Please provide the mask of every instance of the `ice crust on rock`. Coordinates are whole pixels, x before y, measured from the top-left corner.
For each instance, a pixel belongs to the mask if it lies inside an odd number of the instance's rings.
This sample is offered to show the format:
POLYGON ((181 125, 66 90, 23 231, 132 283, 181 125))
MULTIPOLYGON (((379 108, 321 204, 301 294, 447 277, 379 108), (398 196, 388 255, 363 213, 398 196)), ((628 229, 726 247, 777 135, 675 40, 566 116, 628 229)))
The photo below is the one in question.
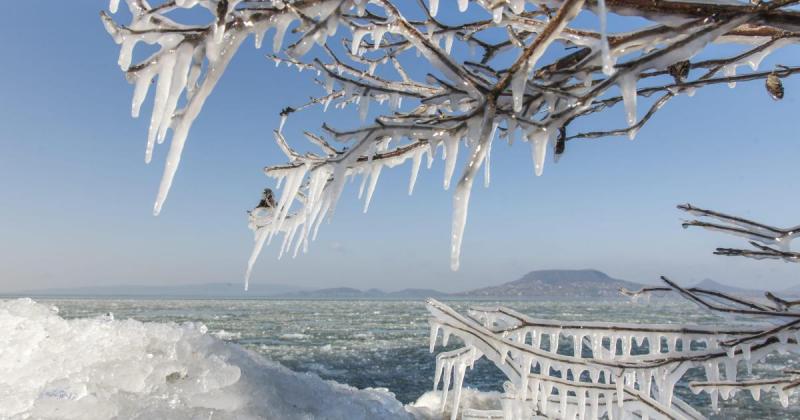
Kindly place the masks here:
MULTIPOLYGON (((111 316, 67 320, 59 316, 56 309, 27 299, 0 301, 0 419, 107 419, 112 418, 135 419, 208 419, 308 419, 324 417, 330 419, 405 419, 413 417, 388 391, 381 389, 358 389, 331 381, 325 381, 313 374, 296 373, 231 343, 226 343, 211 335, 202 324, 143 323, 135 320, 116 320, 111 316)), ((420 409, 409 408, 416 413, 421 413, 420 409)))

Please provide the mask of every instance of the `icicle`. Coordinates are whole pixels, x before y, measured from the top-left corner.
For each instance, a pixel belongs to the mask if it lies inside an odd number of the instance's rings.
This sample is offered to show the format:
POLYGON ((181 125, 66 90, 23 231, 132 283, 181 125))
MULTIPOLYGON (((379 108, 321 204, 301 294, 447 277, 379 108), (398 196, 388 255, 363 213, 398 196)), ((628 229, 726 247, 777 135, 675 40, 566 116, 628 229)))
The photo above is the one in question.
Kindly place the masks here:
POLYGON ((157 139, 159 143, 162 143, 166 136, 167 131, 170 127, 180 96, 184 89, 187 83, 188 74, 192 63, 193 47, 187 43, 183 43, 175 53, 176 57, 170 88, 158 131, 157 139))
POLYGON ((436 16, 438 12, 439 0, 429 0, 429 6, 430 14, 434 17, 436 16))
POLYGON ((553 384, 547 381, 544 382, 542 391, 540 394, 540 399, 541 399, 540 403, 541 411, 546 413, 550 396, 552 395, 553 384))
POLYGON ((599 391, 594 390, 590 390, 590 402, 591 412, 590 419, 599 419, 599 391))
POLYGON ((630 337, 623 336, 620 341, 621 343, 621 354, 623 357, 629 355, 630 347, 631 349, 630 342, 630 337))
POLYGON ((120 54, 118 60, 118 65, 123 71, 127 71, 129 69, 132 59, 133 49, 137 41, 135 38, 127 39, 123 38, 120 48, 120 54))
POLYGON ((355 55, 359 55, 359 49, 361 42, 363 38, 369 32, 363 29, 360 29, 353 31, 353 37, 351 45, 351 54, 355 55))
POLYGON ((411 174, 409 182, 408 194, 412 195, 419 171, 421 163, 422 155, 424 151, 420 149, 415 151, 412 159, 412 167, 411 174))
POLYGON ((267 28, 262 29, 264 30, 258 30, 254 32, 254 47, 257 49, 261 49, 262 44, 265 33, 267 28))
POLYGON ((752 398, 756 401, 760 401, 761 386, 757 385, 756 385, 749 387, 749 388, 752 398))
POLYGON ((444 188, 445 190, 449 189, 452 177, 457 159, 459 146, 459 139, 454 136, 448 136, 443 140, 444 146, 445 167, 444 170, 444 188))
POLYGON ((582 358, 583 338, 585 337, 582 335, 577 335, 577 334, 573 336, 573 356, 577 358, 582 358))
POLYGON ((636 87, 637 79, 637 75, 633 74, 629 74, 620 78, 618 83, 621 91, 629 127, 636 125, 637 121, 637 92, 636 87))
POLYGON ((524 356, 522 361, 521 378, 521 385, 518 397, 521 401, 525 401, 527 397, 530 373, 531 373, 532 357, 528 356, 524 356))
POLYGON ((445 52, 450 55, 454 41, 454 35, 452 32, 448 32, 444 35, 445 43, 445 52))
POLYGON ((402 101, 402 97, 398 94, 396 93, 392 93, 390 97, 390 108, 393 112, 399 109, 401 105, 402 101))
POLYGON ((245 280, 244 289, 246 292, 249 288, 249 280, 251 276, 254 265, 259 255, 268 236, 268 229, 264 228, 256 230, 255 244, 248 261, 247 268, 245 276, 245 280))
POLYGON ((365 91, 362 96, 360 96, 358 100, 359 110, 359 117, 362 122, 366 120, 368 114, 369 108, 370 97, 368 95, 368 91, 365 91))
POLYGON ((559 412, 561 418, 567 418, 566 412, 567 410, 568 397, 567 393, 567 389, 565 386, 558 384, 560 385, 556 385, 556 389, 558 390, 560 407, 559 412))
POLYGON ((373 165, 369 175, 370 180, 368 189, 363 210, 364 213, 367 213, 372 197, 376 187, 377 182, 379 178, 383 165, 379 164, 373 164, 373 165))
POLYGON ((539 397, 541 380, 535 377, 534 378, 530 378, 532 379, 532 383, 529 388, 531 393, 530 396, 530 400, 532 400, 535 404, 539 397))
POLYGON ((745 343, 741 345, 742 356, 745 362, 747 370, 749 376, 752 372, 751 349, 751 347, 749 343, 745 343))
POLYGON ((623 379, 624 371, 618 375, 615 376, 615 381, 617 401, 617 406, 622 408, 624 399, 624 377, 623 379))
POLYGON ((652 383, 653 376, 653 372, 652 370, 645 373, 644 382, 644 387, 643 391, 645 395, 649 397, 651 395, 652 383))
POLYGON ((380 44, 384 35, 386 31, 386 29, 382 27, 378 27, 373 31, 371 35, 373 39, 373 50, 377 50, 380 48, 380 44))
POLYGON ((172 76, 176 59, 175 54, 167 54, 160 59, 158 80, 151 119, 148 134, 145 157, 145 163, 150 163, 157 135, 164 113, 169 94, 172 81, 172 76))
POLYGON ((288 114, 281 114, 280 117, 278 132, 278 133, 282 133, 283 129, 288 118, 288 114))
POLYGON ((600 374, 600 370, 593 367, 589 369, 590 378, 592 383, 598 383, 600 374))
POLYGON ((727 381, 735 382, 737 375, 737 364, 735 359, 729 358, 724 361, 725 371, 725 377, 727 381))
POLYGON ((209 67, 202 85, 183 109, 181 117, 176 123, 165 165, 164 173, 160 185, 154 208, 154 214, 158 216, 171 187, 190 128, 193 122, 198 115, 206 99, 213 89, 244 38, 232 36, 229 43, 223 53, 212 60, 213 65, 209 67))
POLYGON ((511 0, 510 5, 511 10, 516 14, 520 14, 520 13, 524 12, 525 6, 525 0, 511 0))
POLYGON ((606 409, 606 414, 608 418, 608 420, 612 420, 614 419, 613 412, 614 414, 613 405, 614 405, 613 398, 614 393, 610 392, 606 392, 604 393, 606 409))
POLYGON ((462 12, 466 11, 468 6, 469 0, 458 0, 458 8, 460 12, 462 12))
MULTIPOLYGON (((711 382, 717 382, 719 379, 719 368, 716 362, 709 362, 705 364, 705 372, 707 380, 711 382)), ((712 405, 712 410, 717 411, 718 409, 718 389, 713 389, 709 392, 710 396, 712 405)))
MULTIPOLYGON (((736 76, 736 74, 737 66, 734 64, 730 64, 723 67, 723 73, 725 77, 732 77, 736 76)), ((736 82, 728 82, 728 87, 731 88, 735 88, 736 86, 736 82)))
POLYGON ((118 13, 117 12, 118 10, 119 0, 110 0, 109 5, 109 9, 112 14, 118 13))
POLYGON ((497 122, 494 122, 492 128, 486 147, 486 152, 484 166, 484 187, 487 188, 489 187, 491 176, 491 154, 493 139, 497 130, 498 124, 497 122))
POLYGON ((441 411, 443 412, 445 408, 448 393, 450 385, 453 368, 453 364, 452 361, 445 361, 443 369, 443 381, 442 404, 441 411))
POLYGON ((138 118, 141 106, 147 95, 150 86, 155 75, 154 71, 149 67, 137 72, 134 87, 131 110, 131 114, 133 118, 138 118))
POLYGON ((502 22, 503 17, 504 7, 500 6, 501 7, 497 7, 492 10, 493 18, 493 22, 498 24, 502 22))
MULTIPOLYGON (((442 378, 442 376, 444 369, 444 360, 441 358, 437 357, 436 361, 434 382, 433 389, 435 391, 436 391, 439 383, 442 378)), ((444 400, 442 403, 444 404, 444 400)))
POLYGON ((458 407, 459 409, 463 381, 465 374, 466 366, 463 362, 459 360, 455 369, 454 378, 453 388, 454 394, 454 399, 451 411, 451 420, 456 420, 458 413, 458 407))
POLYGON ((277 21, 275 25, 276 32, 273 38, 273 52, 279 52, 281 49, 286 31, 293 20, 292 16, 288 14, 281 14, 276 17, 277 21))
POLYGON ((612 60, 607 35, 607 13, 605 0, 598 0, 598 15, 600 22, 600 33, 601 37, 600 42, 602 61, 602 70, 605 75, 610 76, 614 73, 614 64, 612 60))
POLYGON ((554 135, 545 127, 542 128, 535 131, 531 137, 531 146, 533 158, 535 175, 540 177, 543 173, 543 169, 549 142, 554 135))
POLYGON ((660 336, 656 335, 652 335, 648 337, 648 346, 650 355, 657 354, 661 353, 661 349, 662 341, 660 336))
POLYGON ((789 403, 789 392, 780 387, 776 387, 779 395, 780 402, 783 408, 787 408, 789 403))

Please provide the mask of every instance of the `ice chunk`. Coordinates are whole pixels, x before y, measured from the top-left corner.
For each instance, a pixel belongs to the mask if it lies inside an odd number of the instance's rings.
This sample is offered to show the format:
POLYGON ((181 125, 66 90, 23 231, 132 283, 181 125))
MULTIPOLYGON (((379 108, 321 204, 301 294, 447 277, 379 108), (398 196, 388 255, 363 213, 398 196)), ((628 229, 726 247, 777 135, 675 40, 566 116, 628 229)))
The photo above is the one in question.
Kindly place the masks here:
POLYGON ((27 299, 0 301, 0 328, 3 332, 0 362, 0 418, 106 419, 111 418, 200 418, 227 419, 260 418, 299 419, 313 418, 324 412, 329 419, 410 418, 409 413, 389 392, 378 390, 359 390, 308 374, 298 374, 231 343, 226 343, 206 333, 207 329, 201 324, 162 324, 104 318, 63 319, 49 307, 27 299))

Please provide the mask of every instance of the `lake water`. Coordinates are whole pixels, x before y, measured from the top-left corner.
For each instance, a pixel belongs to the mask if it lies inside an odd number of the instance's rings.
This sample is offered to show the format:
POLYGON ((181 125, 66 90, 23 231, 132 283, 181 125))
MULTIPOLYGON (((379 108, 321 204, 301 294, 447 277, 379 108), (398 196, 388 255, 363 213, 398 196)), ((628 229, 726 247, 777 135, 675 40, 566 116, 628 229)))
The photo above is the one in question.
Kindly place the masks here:
MULTIPOLYGON (((428 350, 428 315, 423 301, 309 301, 246 300, 52 299, 36 299, 57 306, 61 316, 67 318, 99 316, 110 312, 118 319, 132 318, 142 321, 165 322, 203 322, 212 334, 255 351, 296 371, 313 372, 324 378, 362 388, 379 387, 388 388, 404 403, 412 402, 432 387, 435 358, 428 350)), ((627 302, 529 302, 506 302, 502 304, 535 317, 568 320, 674 323, 682 322, 703 324, 720 322, 711 315, 685 303, 656 302, 646 305, 627 302)), ((781 407, 774 392, 762 395, 760 403, 754 402, 748 393, 739 393, 733 401, 721 402, 722 411, 715 415, 704 408, 708 400, 704 394, 694 395, 684 389, 677 389, 676 395, 690 402, 712 417, 727 418, 800 418, 797 393, 792 398, 789 410, 781 407)), ((498 390, 505 379, 493 365, 482 360, 466 375, 465 386, 486 390, 498 390)), ((798 356, 770 356, 762 366, 765 372, 773 375, 786 366, 798 366, 798 356)), ((452 306, 461 311, 474 304, 470 302, 451 302, 452 306)))

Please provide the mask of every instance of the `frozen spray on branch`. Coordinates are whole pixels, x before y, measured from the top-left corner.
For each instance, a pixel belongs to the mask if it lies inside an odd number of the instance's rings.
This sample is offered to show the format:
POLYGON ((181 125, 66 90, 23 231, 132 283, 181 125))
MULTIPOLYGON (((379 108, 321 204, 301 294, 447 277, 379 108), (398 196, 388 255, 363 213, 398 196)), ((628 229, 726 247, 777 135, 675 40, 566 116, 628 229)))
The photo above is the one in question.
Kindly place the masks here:
MULTIPOLYGON (((101 13, 106 28, 120 48, 119 64, 134 87, 132 113, 135 117, 153 84, 153 103, 144 158, 149 162, 156 146, 170 138, 165 167, 153 212, 160 212, 171 186, 192 125, 234 55, 249 36, 259 49, 267 33, 271 33, 274 64, 311 72, 324 92, 306 103, 285 107, 273 136, 289 162, 264 169, 268 176, 276 179, 280 188, 274 208, 252 211, 250 221, 256 241, 248 272, 262 247, 277 234, 284 234, 280 253, 306 251, 324 219, 331 217, 348 179, 361 178, 359 193, 366 211, 372 199, 382 170, 411 162, 409 192, 413 190, 423 158, 429 168, 438 154, 444 161, 444 188, 449 189, 457 166, 462 168, 454 190, 451 242, 451 267, 458 268, 473 183, 483 168, 484 185, 488 185, 493 144, 519 139, 530 144, 535 175, 542 175, 549 149, 556 159, 563 155, 568 141, 621 135, 632 138, 671 98, 709 85, 764 80, 770 96, 779 100, 784 94, 781 79, 800 71, 798 67, 781 66, 759 71, 759 63, 774 50, 799 42, 800 16, 790 9, 792 2, 761 2, 755 5, 716 0, 641 2, 625 0, 491 1, 294 0, 174 0, 151 4, 144 0, 125 0, 132 18, 126 26, 101 13), (292 115, 313 106, 342 108, 353 105, 364 125, 345 129, 323 122, 321 132, 302 133, 317 151, 299 152, 283 131, 292 115), (622 128, 580 132, 574 129, 576 120, 615 108, 625 108, 622 128), (714 41, 738 44, 741 50, 704 61, 690 61, 714 41), (630 17, 632 22, 650 22, 632 31, 616 32, 608 26, 608 14, 630 17), (204 24, 182 23, 178 9, 205 9, 212 15, 204 24), (572 20, 586 10, 599 16, 597 27, 579 28, 572 20), (134 51, 139 43, 157 45, 157 52, 133 64, 134 51), (498 28, 507 35, 505 41, 496 41, 498 28), (753 72, 737 74, 739 67, 749 67, 753 72)), ((116 13, 118 0, 112 0, 109 9, 116 13)))

